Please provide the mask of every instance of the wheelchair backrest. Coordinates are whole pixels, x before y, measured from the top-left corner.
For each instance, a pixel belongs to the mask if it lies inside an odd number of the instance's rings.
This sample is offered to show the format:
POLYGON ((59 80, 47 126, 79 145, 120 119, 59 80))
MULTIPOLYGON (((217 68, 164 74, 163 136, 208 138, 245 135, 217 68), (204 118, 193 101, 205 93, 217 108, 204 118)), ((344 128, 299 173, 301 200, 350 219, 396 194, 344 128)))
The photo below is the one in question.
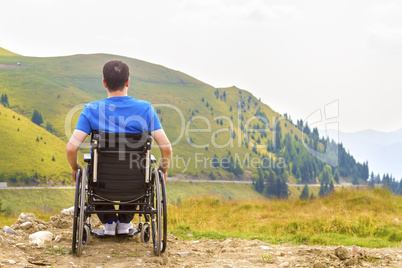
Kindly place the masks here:
POLYGON ((94 132, 91 137, 92 151, 92 157, 89 180, 89 184, 95 194, 106 199, 117 201, 124 201, 133 200, 145 194, 146 185, 149 181, 150 171, 150 153, 152 138, 149 133, 137 133, 133 134, 123 133, 100 133, 94 132))

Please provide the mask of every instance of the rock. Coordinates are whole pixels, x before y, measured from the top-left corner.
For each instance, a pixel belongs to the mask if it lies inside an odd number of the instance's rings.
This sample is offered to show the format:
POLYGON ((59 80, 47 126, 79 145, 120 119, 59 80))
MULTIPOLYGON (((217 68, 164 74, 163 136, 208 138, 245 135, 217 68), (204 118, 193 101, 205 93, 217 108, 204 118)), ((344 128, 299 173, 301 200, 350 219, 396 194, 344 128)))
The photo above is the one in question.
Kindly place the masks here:
POLYGON ((335 249, 335 255, 341 260, 346 260, 349 256, 350 255, 349 250, 343 247, 339 247, 335 249))
POLYGON ((324 268, 327 267, 323 264, 319 262, 315 262, 317 263, 314 263, 313 268, 324 268))
POLYGON ((40 231, 41 230, 45 229, 45 226, 42 224, 38 224, 37 227, 40 231))
POLYGON ((60 242, 62 238, 62 236, 61 235, 57 235, 55 239, 55 242, 60 242))
POLYGON ((13 230, 13 229, 8 226, 4 226, 3 231, 6 233, 14 235, 18 235, 18 233, 13 230))
POLYGON ((280 264, 279 267, 289 267, 290 266, 289 262, 284 262, 280 264))
POLYGON ((191 252, 178 252, 177 255, 181 256, 179 257, 184 257, 188 256, 192 254, 191 252))
POLYGON ((186 235, 189 237, 193 237, 193 234, 190 233, 186 235))
POLYGON ((357 257, 352 257, 354 258, 351 258, 345 261, 344 263, 346 266, 350 266, 357 265, 359 261, 357 257))
POLYGON ((258 247, 262 249, 265 250, 272 250, 273 248, 266 246, 262 245, 258 247))
POLYGON ((32 221, 31 222, 36 219, 36 215, 34 213, 30 213, 24 212, 22 213, 21 213, 17 221, 21 223, 28 221, 32 221))
POLYGON ((74 206, 67 209, 63 209, 61 212, 62 215, 69 216, 73 216, 74 214, 74 207, 74 206))
POLYGON ((55 245, 57 246, 53 246, 53 249, 57 251, 58 249, 59 251, 59 246, 55 245))
POLYGON ((8 263, 11 264, 16 264, 16 261, 12 260, 8 260, 8 263))
POLYGON ((234 268, 234 266, 227 264, 226 264, 222 267, 225 268, 234 268))
POLYGON ((20 228, 25 229, 25 230, 30 228, 31 226, 32 228, 33 223, 29 221, 27 221, 23 223, 20 225, 20 228))
POLYGON ((50 262, 43 258, 39 256, 35 256, 37 257, 28 257, 28 262, 35 265, 44 266, 49 266, 50 264, 50 262))
POLYGON ((17 243, 15 246, 22 249, 26 248, 26 244, 22 243, 17 243))
POLYGON ((51 232, 47 231, 39 231, 29 236, 29 244, 34 245, 42 246, 47 242, 48 242, 52 241, 53 235, 51 232))
POLYGON ((358 247, 354 245, 353 245, 351 249, 352 256, 353 255, 357 255, 358 254, 360 249, 358 248, 360 247, 358 247))

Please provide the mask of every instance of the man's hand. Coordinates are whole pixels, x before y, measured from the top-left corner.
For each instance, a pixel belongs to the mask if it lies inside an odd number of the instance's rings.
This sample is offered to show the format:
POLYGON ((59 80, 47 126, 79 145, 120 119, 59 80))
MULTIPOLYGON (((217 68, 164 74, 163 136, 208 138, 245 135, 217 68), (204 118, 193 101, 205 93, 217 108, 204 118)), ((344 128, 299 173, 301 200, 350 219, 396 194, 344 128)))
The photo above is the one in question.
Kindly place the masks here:
POLYGON ((159 173, 159 170, 162 171, 164 178, 165 183, 167 180, 167 170, 166 168, 164 172, 161 166, 160 168, 159 166, 158 171, 159 173))
POLYGON ((77 169, 72 169, 71 175, 74 181, 75 183, 76 181, 76 176, 79 168, 79 171, 80 169, 82 173, 82 167, 78 164, 76 165, 78 166, 77 169))

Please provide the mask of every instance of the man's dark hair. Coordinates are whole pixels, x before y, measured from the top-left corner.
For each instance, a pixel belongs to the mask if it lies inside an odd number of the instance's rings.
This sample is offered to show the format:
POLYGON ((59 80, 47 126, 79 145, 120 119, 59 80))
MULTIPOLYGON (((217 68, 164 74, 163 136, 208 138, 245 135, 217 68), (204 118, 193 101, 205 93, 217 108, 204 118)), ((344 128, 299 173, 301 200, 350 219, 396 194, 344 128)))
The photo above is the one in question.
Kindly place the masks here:
POLYGON ((109 91, 115 91, 120 90, 124 88, 125 84, 129 78, 129 69, 128 65, 121 61, 117 60, 113 60, 106 63, 103 68, 103 76, 109 91))

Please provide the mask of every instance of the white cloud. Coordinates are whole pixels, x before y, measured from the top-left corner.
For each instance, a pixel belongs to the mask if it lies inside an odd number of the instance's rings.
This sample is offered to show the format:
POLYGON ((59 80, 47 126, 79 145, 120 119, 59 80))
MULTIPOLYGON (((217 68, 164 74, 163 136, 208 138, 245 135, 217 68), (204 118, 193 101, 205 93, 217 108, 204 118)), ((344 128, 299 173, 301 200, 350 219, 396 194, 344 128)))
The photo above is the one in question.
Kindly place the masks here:
POLYGON ((244 20, 259 21, 267 19, 301 19, 303 16, 302 12, 295 6, 281 5, 267 5, 265 1, 260 0, 227 2, 229 1, 209 0, 196 0, 192 1, 183 1, 179 7, 187 12, 185 13, 181 13, 182 18, 175 17, 175 20, 187 19, 194 20, 200 20, 204 19, 213 20, 218 20, 235 21, 244 20))
POLYGON ((402 28, 398 28, 396 27, 392 28, 380 23, 377 23, 367 28, 367 32, 369 33, 370 37, 378 40, 383 42, 383 43, 391 45, 395 45, 402 44, 402 28))
POLYGON ((395 14, 396 15, 401 15, 402 13, 402 5, 398 3, 391 3, 387 4, 373 4, 369 9, 368 14, 374 16, 387 16, 395 14))

